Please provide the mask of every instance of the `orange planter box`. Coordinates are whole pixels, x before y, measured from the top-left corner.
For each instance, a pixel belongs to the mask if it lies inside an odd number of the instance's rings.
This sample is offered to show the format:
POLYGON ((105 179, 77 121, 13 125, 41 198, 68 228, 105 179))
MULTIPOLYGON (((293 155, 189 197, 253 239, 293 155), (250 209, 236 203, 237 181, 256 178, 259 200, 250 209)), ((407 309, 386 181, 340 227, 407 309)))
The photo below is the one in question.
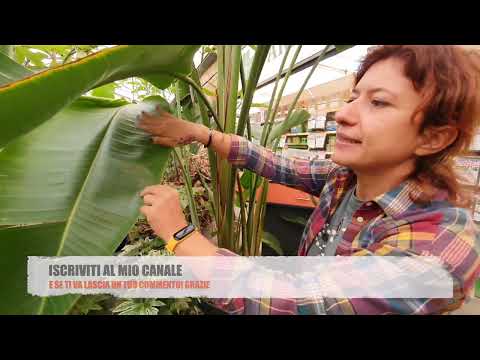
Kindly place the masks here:
POLYGON ((310 194, 304 192, 281 184, 269 183, 269 190, 267 196, 267 203, 272 204, 300 207, 307 208, 315 208, 316 206, 312 200, 310 194))

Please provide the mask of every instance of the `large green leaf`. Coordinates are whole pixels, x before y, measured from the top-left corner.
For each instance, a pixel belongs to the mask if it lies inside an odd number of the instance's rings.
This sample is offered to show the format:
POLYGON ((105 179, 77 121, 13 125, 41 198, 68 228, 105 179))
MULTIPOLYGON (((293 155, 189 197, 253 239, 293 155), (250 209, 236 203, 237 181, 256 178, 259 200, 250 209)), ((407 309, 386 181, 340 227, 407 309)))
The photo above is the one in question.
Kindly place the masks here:
POLYGON ((119 110, 119 102, 108 103, 90 99, 80 99, 45 123, 24 136, 10 143, 0 154, 0 225, 28 224, 46 222, 65 221, 76 195, 79 191, 111 120, 119 110))
POLYGON ((14 51, 14 46, 12 45, 0 45, 0 53, 2 53, 8 56, 9 57, 13 57, 14 51))
MULTIPOLYGON (((32 71, 29 70, 20 65, 10 58, 4 54, 0 52, 0 86, 7 84, 19 79, 32 75, 32 71)), ((3 125, 3 119, 2 122, 3 125)))
POLYGON ((60 314, 68 312, 78 297, 73 295, 48 298, 32 297, 26 293, 26 256, 111 255, 136 220, 141 202, 139 192, 146 186, 159 181, 171 150, 152 145, 149 135, 136 127, 136 116, 142 111, 153 111, 156 104, 169 111, 169 104, 159 96, 147 98, 142 104, 127 104, 121 100, 79 97, 83 92, 123 77, 152 73, 157 86, 168 86, 172 79, 170 73, 187 73, 192 59, 194 47, 150 46, 127 47, 122 46, 68 65, 34 75, 0 53, 0 72, 9 83, 0 90, 0 113, 2 117, 0 138, 0 156, 0 271, 5 275, 0 281, 0 289, 3 298, 0 302, 0 314, 60 314))
MULTIPOLYGON (((31 296, 27 294, 27 256, 37 256, 54 255, 60 241, 61 235, 65 225, 64 222, 23 227, 17 227, 4 229, 0 229, 0 270, 3 274, 0 277, 0 290, 2 294, 2 299, 0 302, 0 314, 36 314, 43 298, 31 296)), ((64 309, 68 308, 75 298, 71 295, 69 300, 62 296, 57 298, 59 301, 59 309, 58 314, 64 313, 64 309)))
POLYGON ((112 83, 107 84, 97 88, 93 89, 91 94, 94 96, 99 97, 109 98, 113 99, 115 97, 115 93, 116 85, 113 81, 112 83))
MULTIPOLYGON (((136 116, 142 111, 153 111, 156 104, 169 111, 169 104, 156 97, 144 103, 111 108, 106 100, 82 99, 30 133, 13 142, 0 153, 0 182, 2 190, 0 194, 0 210, 1 224, 26 224, 11 228, 0 229, 0 243, 8 257, 2 256, 0 271, 23 284, 26 280, 26 256, 66 256, 111 255, 136 220, 141 202, 139 193, 145 186, 157 183, 160 179, 170 151, 152 144, 148 135, 135 126, 136 116), (32 223, 45 223, 38 226, 32 223)), ((38 301, 26 294, 24 286, 10 287, 11 278, 0 282, 3 300, 0 304, 0 313, 66 313, 75 300, 76 296, 66 296, 47 298, 38 301)))
POLYGON ((199 46, 152 45, 148 46, 133 45, 135 46, 119 46, 107 49, 74 62, 38 73, 32 76, 6 85, 0 88, 0 117, 2 121, 2 130, 0 134, 0 148, 17 137, 27 133, 49 119, 58 112, 70 104, 87 91, 110 82, 133 76, 144 77, 160 89, 166 88, 173 80, 171 73, 189 73, 193 55, 199 46))

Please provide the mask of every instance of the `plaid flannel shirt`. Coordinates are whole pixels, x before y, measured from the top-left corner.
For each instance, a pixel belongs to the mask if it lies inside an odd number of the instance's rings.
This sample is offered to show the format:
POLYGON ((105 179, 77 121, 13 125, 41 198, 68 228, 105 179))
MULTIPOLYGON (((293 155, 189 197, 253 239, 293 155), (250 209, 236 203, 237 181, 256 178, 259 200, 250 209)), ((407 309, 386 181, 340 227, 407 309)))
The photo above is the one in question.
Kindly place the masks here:
MULTIPOLYGON (((212 300, 214 305, 230 314, 288 315, 301 314, 438 314, 447 313, 460 307, 471 294, 475 280, 480 274, 480 234, 467 209, 453 207, 447 200, 447 192, 439 190, 434 200, 427 206, 418 205, 411 200, 410 193, 414 196, 421 194, 421 189, 408 179, 395 189, 376 197, 373 201, 364 203, 355 213, 335 252, 338 256, 435 256, 440 258, 454 282, 453 298, 448 299, 374 298, 254 299, 241 298, 212 300)), ((348 168, 339 166, 328 160, 303 160, 286 158, 236 135, 232 135, 232 144, 228 159, 236 167, 249 169, 273 182, 297 188, 319 197, 319 205, 313 212, 305 228, 297 255, 305 257, 317 234, 323 229, 327 218, 333 214, 343 196, 355 182, 355 174, 348 168)), ((217 249, 217 256, 238 256, 227 249, 217 249)))

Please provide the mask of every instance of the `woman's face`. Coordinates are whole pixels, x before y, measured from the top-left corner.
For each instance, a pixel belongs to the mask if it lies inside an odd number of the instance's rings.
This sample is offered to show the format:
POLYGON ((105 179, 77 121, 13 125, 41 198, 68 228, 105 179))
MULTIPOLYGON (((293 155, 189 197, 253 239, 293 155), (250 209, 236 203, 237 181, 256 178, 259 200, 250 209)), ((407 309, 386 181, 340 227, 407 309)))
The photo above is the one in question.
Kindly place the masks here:
POLYGON ((349 167, 358 171, 380 171, 403 167, 413 167, 415 157, 414 153, 418 142, 419 121, 412 122, 412 115, 422 100, 421 96, 414 88, 412 83, 403 73, 403 63, 397 59, 388 59, 376 63, 368 70, 354 89, 349 102, 340 110, 336 113, 337 129, 337 135, 334 154, 331 159, 337 164, 349 167))

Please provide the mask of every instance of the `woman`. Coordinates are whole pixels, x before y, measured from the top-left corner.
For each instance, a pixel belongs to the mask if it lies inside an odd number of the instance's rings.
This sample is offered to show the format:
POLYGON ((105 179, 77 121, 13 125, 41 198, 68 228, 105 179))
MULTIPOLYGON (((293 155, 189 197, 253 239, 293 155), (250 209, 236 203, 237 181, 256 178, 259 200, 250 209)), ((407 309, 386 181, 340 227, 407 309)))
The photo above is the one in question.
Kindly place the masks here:
MULTIPOLYGON (((211 131, 204 126, 184 121, 165 113, 158 115, 142 114, 140 127, 152 135, 154 143, 164 146, 174 146, 195 141, 207 144, 222 157, 239 167, 249 169, 275 182, 293 186, 320 197, 319 204, 306 225, 298 255, 383 256, 437 256, 442 260, 453 280, 454 296, 450 299, 382 299, 362 298, 340 299, 231 299, 216 301, 216 305, 233 314, 442 314, 460 307, 469 295, 480 272, 480 235, 466 207, 471 199, 461 192, 452 165, 453 158, 469 147, 480 117, 479 98, 480 92, 478 59, 456 46, 396 46, 376 46, 365 57, 355 78, 351 99, 336 115, 337 135, 333 162, 324 160, 311 161, 286 159, 237 136, 211 131)), ((147 187, 141 194, 145 203, 141 210, 156 233, 166 240, 187 225, 175 190, 160 185, 147 187)), ((197 232, 176 246, 175 253, 181 256, 235 256, 230 251, 218 248, 197 232)))

